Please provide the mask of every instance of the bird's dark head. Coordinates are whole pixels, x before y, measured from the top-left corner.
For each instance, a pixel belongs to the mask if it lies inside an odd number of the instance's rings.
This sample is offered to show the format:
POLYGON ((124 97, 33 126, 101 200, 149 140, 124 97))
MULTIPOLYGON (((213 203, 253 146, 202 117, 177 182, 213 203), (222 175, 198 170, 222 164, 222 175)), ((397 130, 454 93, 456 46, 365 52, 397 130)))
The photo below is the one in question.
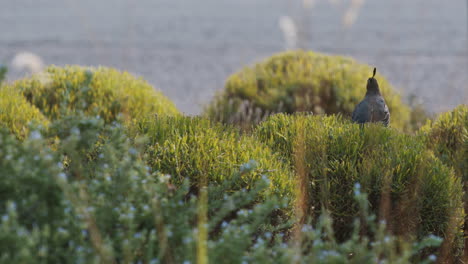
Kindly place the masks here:
POLYGON ((377 80, 374 78, 376 73, 376 68, 374 68, 372 77, 369 78, 367 82, 367 91, 366 95, 371 94, 380 94, 379 86, 377 80))

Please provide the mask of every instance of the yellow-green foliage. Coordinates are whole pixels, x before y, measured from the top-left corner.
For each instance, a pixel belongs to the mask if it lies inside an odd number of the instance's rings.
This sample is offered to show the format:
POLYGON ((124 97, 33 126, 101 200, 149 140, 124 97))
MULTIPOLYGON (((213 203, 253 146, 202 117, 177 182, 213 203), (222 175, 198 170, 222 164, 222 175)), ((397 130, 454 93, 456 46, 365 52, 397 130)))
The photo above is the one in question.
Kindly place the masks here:
POLYGON ((269 178, 273 187, 280 193, 284 194, 284 190, 288 190, 290 182, 290 170, 265 146, 250 136, 240 135, 238 131, 232 128, 227 128, 217 124, 213 124, 208 120, 197 117, 183 117, 158 116, 139 123, 137 132, 150 138, 150 143, 147 149, 148 162, 153 169, 172 176, 175 183, 181 183, 184 178, 188 178, 197 184, 204 176, 210 182, 221 183, 240 169, 245 172, 241 176, 238 188, 250 188, 252 183, 261 176, 269 178), (245 168, 239 167, 243 164, 247 164, 245 168))
MULTIPOLYGON (((48 137, 30 137, 22 141, 17 140, 7 131, 0 128, 0 263, 61 263, 199 263, 200 254, 196 247, 205 243, 208 249, 204 256, 208 263, 242 263, 271 264, 273 259, 275 264, 306 263, 373 263, 378 260, 382 263, 431 263, 418 257, 422 249, 439 246, 441 239, 432 237, 418 241, 400 241, 381 222, 377 225, 369 211, 367 196, 356 187, 355 199, 359 205, 360 217, 350 224, 354 227, 351 239, 341 243, 336 240, 331 225, 332 219, 324 212, 314 226, 307 225, 299 226, 301 240, 289 236, 291 221, 278 218, 278 211, 288 205, 283 199, 270 194, 261 201, 257 199, 268 186, 268 180, 260 180, 250 189, 233 191, 231 186, 236 184, 236 178, 225 179, 221 184, 211 184, 205 189, 208 194, 208 200, 206 204, 194 194, 187 179, 175 188, 167 176, 147 169, 141 159, 142 155, 125 134, 126 130, 119 124, 104 125, 103 120, 84 116, 68 116, 64 119, 53 121, 48 131, 62 136, 54 151, 46 147, 48 137), (103 143, 93 159, 87 159, 83 153, 95 152, 96 142, 103 143), (64 154, 73 161, 67 165, 62 165, 64 154), (200 237, 201 227, 206 227, 206 238, 200 237), (207 217, 201 221, 201 208, 205 208, 207 217), (361 233, 361 227, 365 227, 366 234, 361 233)), ((245 163, 241 172, 249 171, 245 163)))
POLYGON ((56 119, 60 116, 78 111, 82 111, 89 115, 98 115, 107 122, 115 121, 119 114, 123 114, 124 120, 129 121, 140 118, 149 114, 179 114, 172 102, 145 81, 134 77, 126 72, 120 72, 114 69, 101 67, 97 68, 73 66, 61 67, 51 66, 43 73, 15 82, 12 86, 22 91, 27 100, 41 110, 44 115, 51 119, 56 119))
POLYGON ((24 138, 28 133, 28 124, 34 121, 38 123, 38 124, 47 125, 48 121, 35 106, 31 105, 21 94, 19 91, 12 87, 6 86, 0 86, 0 125, 7 128, 19 138, 24 138))
POLYGON ((280 152, 289 162, 299 176, 301 176, 300 163, 305 162, 302 177, 307 177, 308 187, 308 199, 306 208, 314 208, 311 215, 317 216, 323 208, 327 208, 334 218, 335 232, 341 238, 346 237, 350 230, 350 224, 357 211, 353 196, 353 184, 360 183, 363 191, 369 194, 370 206, 379 217, 387 220, 395 233, 408 235, 413 234, 420 236, 431 233, 442 236, 456 230, 457 226, 448 226, 455 222, 452 217, 459 217, 462 191, 460 182, 445 165, 425 149, 424 142, 416 137, 403 134, 374 124, 361 127, 335 116, 290 115, 278 114, 259 125, 256 131, 257 136, 274 150, 280 152))
MULTIPOLYGON (((225 85, 225 89, 206 110, 208 117, 228 123, 247 122, 258 121, 271 113, 284 112, 289 113, 306 111, 318 114, 325 113, 329 114, 342 113, 346 116, 350 115, 354 109, 355 105, 363 99, 366 92, 366 82, 372 73, 372 68, 367 65, 359 63, 348 57, 330 56, 313 52, 296 51, 278 54, 252 67, 247 67, 229 77, 225 85)), ((409 107, 402 103, 401 98, 382 75, 376 74, 379 85, 391 112, 391 127, 409 129, 410 113, 409 107)))
POLYGON ((434 121, 428 121, 426 125, 420 129, 420 133, 425 139, 430 148, 434 150, 435 154, 446 164, 453 167, 457 174, 461 176, 463 180, 468 181, 468 105, 460 105, 452 111, 442 114, 434 121))

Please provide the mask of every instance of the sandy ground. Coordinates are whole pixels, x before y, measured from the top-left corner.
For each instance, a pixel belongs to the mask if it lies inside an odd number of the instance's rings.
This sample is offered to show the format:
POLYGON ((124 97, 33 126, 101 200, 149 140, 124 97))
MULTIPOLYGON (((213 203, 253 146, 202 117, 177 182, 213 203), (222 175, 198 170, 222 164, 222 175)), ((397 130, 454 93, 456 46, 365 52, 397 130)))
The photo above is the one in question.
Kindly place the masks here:
MULTIPOLYGON (((25 51, 32 52, 40 56, 46 64, 64 65, 69 64, 113 66, 142 76, 172 99, 181 110, 189 114, 198 114, 218 89, 222 89, 225 80, 229 75, 242 67, 285 49, 285 42, 278 24, 279 18, 286 15, 295 18, 302 27, 306 39, 302 44, 305 48, 328 53, 352 56, 361 61, 376 66, 406 97, 415 93, 430 111, 438 112, 450 109, 459 104, 468 102, 467 1, 413 0, 366 0, 359 11, 358 20, 349 28, 343 27, 342 18, 351 1, 335 0, 336 5, 324 0, 316 0, 312 9, 304 10, 290 0, 134 0, 17 0, 3 2, 0 11, 0 63, 9 65, 16 53, 25 51)), ((22 73, 12 69, 8 76, 10 80, 20 77, 22 73)))

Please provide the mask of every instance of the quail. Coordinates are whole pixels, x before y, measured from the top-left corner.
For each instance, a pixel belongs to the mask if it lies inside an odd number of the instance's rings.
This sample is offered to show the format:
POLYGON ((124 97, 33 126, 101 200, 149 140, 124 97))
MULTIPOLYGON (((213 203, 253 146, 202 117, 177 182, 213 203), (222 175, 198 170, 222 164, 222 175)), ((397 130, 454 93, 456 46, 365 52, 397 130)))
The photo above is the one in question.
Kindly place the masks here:
POLYGON ((389 125, 390 119, 390 113, 385 101, 380 92, 378 83, 376 79, 374 78, 376 73, 376 68, 374 68, 372 77, 369 78, 367 82, 367 91, 365 97, 355 108, 352 114, 352 121, 361 124, 369 122, 380 122, 387 126, 389 125))

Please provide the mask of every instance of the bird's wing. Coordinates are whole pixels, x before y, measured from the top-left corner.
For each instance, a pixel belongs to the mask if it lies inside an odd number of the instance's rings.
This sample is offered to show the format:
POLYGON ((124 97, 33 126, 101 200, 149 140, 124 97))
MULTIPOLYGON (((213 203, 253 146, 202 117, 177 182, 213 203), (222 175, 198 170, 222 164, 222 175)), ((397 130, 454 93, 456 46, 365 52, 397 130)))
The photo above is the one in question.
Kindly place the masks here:
POLYGON ((390 113, 387 105, 385 103, 384 110, 384 117, 382 121, 385 126, 388 126, 390 122, 390 113))
POLYGON ((362 123, 369 122, 370 118, 369 109, 369 105, 367 101, 365 99, 358 104, 353 112, 352 117, 352 121, 356 122, 357 123, 362 123))
POLYGON ((375 120, 381 122, 386 126, 388 126, 390 121, 390 113, 387 105, 386 105, 385 101, 382 97, 378 97, 376 101, 376 108, 379 109, 378 114, 378 118, 375 120))

